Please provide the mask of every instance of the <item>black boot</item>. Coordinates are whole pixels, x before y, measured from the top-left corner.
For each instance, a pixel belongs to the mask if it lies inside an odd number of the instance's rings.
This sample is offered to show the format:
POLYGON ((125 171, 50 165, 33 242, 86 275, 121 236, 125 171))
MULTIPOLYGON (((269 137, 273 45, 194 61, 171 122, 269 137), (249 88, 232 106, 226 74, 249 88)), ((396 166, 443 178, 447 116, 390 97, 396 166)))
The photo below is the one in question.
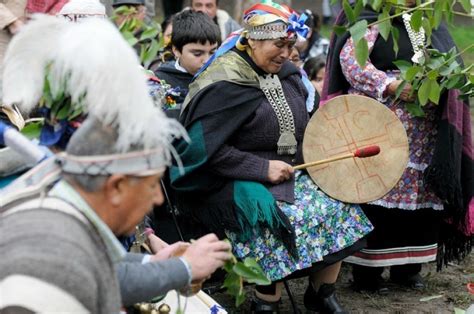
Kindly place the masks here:
POLYGON ((307 310, 314 311, 321 313, 333 313, 344 314, 348 313, 342 306, 337 299, 335 292, 335 284, 322 284, 317 293, 314 289, 311 283, 310 283, 305 293, 304 298, 304 304, 307 310))
POLYGON ((383 272, 383 267, 370 267, 358 265, 352 265, 353 269, 352 271, 354 282, 352 287, 355 291, 359 292, 366 291, 364 292, 377 293, 380 295, 385 295, 389 294, 389 290, 384 280, 381 276, 383 272))
POLYGON ((425 286, 423 279, 420 274, 422 268, 422 264, 405 264, 407 265, 392 266, 390 270, 390 278, 393 282, 406 287, 416 290, 424 290, 425 286))

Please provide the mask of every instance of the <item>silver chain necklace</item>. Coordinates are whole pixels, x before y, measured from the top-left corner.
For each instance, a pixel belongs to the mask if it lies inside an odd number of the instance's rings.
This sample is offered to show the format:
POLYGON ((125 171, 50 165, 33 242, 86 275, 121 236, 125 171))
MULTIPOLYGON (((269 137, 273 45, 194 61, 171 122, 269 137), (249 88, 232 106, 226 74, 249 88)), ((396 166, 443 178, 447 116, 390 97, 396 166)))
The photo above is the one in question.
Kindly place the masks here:
POLYGON ((281 83, 277 75, 268 74, 264 76, 259 76, 260 87, 273 109, 278 119, 280 135, 277 145, 277 155, 292 155, 296 154, 297 148, 297 142, 295 136, 295 127, 293 114, 284 94, 281 83))
POLYGON ((420 58, 423 57, 423 49, 425 41, 425 31, 421 26, 418 32, 417 32, 412 28, 410 23, 412 15, 405 12, 402 16, 405 28, 406 28, 411 44, 413 48, 414 54, 411 60, 415 63, 420 64, 420 58))

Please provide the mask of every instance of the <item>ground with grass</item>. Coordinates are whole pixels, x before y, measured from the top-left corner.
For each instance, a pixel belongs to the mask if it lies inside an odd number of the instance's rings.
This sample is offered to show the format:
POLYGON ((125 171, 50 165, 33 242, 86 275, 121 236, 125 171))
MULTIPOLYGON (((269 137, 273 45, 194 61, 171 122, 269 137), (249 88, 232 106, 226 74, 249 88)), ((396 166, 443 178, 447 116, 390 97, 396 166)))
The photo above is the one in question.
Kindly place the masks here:
MULTIPOLYGON (((474 253, 460 263, 451 265, 438 273, 434 264, 429 264, 425 266, 422 272, 427 287, 422 291, 415 291, 388 283, 391 293, 384 297, 372 294, 356 292, 352 290, 352 278, 349 265, 344 264, 338 282, 338 295, 340 300, 351 313, 454 313, 455 308, 466 309, 474 302, 474 295, 469 294, 466 287, 467 283, 474 282, 474 253)), ((250 296, 240 308, 236 309, 231 298, 223 293, 218 293, 212 296, 231 313, 250 313, 250 296)), ((307 284, 307 279, 296 279, 289 282, 290 288, 300 310, 304 313, 303 297, 307 284)), ((283 293, 281 307, 282 313, 293 313, 290 301, 285 291, 283 293)), ((252 296, 252 288, 247 286, 247 295, 252 296)), ((386 270, 384 278, 389 274, 386 270)))

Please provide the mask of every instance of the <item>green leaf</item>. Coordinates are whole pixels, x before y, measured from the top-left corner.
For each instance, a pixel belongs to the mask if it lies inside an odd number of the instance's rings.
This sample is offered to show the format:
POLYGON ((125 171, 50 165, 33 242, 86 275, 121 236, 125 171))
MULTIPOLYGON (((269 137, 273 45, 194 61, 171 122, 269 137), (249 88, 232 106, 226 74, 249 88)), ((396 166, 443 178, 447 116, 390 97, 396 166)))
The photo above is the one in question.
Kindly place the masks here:
POLYGON ((423 11, 419 10, 414 12, 411 17, 410 24, 415 31, 417 32, 419 31, 421 26, 422 26, 423 15, 423 11))
POLYGON ((354 11, 355 19, 357 19, 361 12, 364 7, 364 5, 363 1, 362 1, 358 0, 360 1, 356 1, 356 3, 354 7, 354 11))
POLYGON ((393 49, 395 53, 395 55, 398 55, 399 48, 398 44, 399 38, 399 31, 396 27, 392 27, 391 32, 393 40, 393 49))
POLYGON ((421 105, 421 106, 425 106, 427 103, 429 98, 430 92, 430 82, 432 82, 428 79, 425 79, 422 83, 419 90, 418 91, 418 99, 421 105))
POLYGON ((395 97, 397 100, 400 96, 400 95, 404 88, 407 83, 406 81, 402 81, 399 85, 396 90, 395 97))
POLYGON ((444 3, 444 1, 442 0, 438 0, 435 2, 434 11, 432 25, 434 29, 437 29, 441 22, 442 18, 444 3))
POLYGON ((412 81, 418 73, 422 72, 423 68, 419 66, 412 66, 406 71, 405 78, 408 81, 412 81))
POLYGON ((447 66, 444 66, 440 69, 439 74, 443 76, 447 76, 454 72, 456 69, 460 67, 460 65, 455 61, 454 61, 447 66))
POLYGON ((27 123, 23 129, 20 132, 29 139, 37 139, 40 137, 42 126, 43 128, 44 122, 45 121, 36 121, 38 122, 33 122, 27 123))
POLYGON ((367 41, 363 37, 357 44, 355 48, 355 55, 357 63, 363 68, 365 67, 368 57, 369 54, 368 45, 367 41))
POLYGON ((431 38, 432 31, 431 22, 430 24, 430 19, 426 18, 422 20, 422 26, 425 32, 426 36, 426 38, 431 38))
MULTIPOLYGON (((391 30, 391 25, 392 27, 390 20, 385 20, 385 21, 378 24, 379 25, 379 29, 380 35, 385 39, 383 40, 387 41, 391 30)), ((384 12, 379 15, 378 18, 379 21, 387 17, 388 17, 388 13, 384 12)))
POLYGON ((382 5, 383 1, 384 0, 373 0, 371 4, 372 7, 374 11, 378 12, 380 9, 382 5))
POLYGON ((239 293, 241 294, 237 294, 235 301, 235 306, 238 307, 245 301, 245 294, 243 293, 239 293))
POLYGON ((412 63, 409 62, 404 60, 398 60, 393 62, 398 68, 402 73, 406 73, 412 66, 412 63))
POLYGON ((76 106, 76 107, 70 115, 69 114, 68 120, 70 121, 81 115, 83 112, 82 106, 76 106))
POLYGON ((63 105, 58 111, 55 119, 62 120, 66 118, 67 118, 69 111, 69 105, 63 105))
POLYGON ((148 67, 152 61, 156 58, 160 49, 160 46, 157 40, 152 40, 151 44, 147 51, 146 52, 145 56, 142 61, 146 69, 148 67))
POLYGON ((426 66, 430 69, 439 69, 443 64, 444 66, 445 61, 443 57, 441 56, 439 57, 432 57, 427 60, 426 66))
POLYGON ((463 8, 466 13, 471 14, 472 7, 471 2, 470 0, 462 0, 458 1, 460 2, 463 8))
POLYGON ((227 289, 227 293, 233 296, 235 296, 239 294, 241 289, 240 280, 239 276, 237 274, 233 273, 228 273, 226 276, 225 281, 224 279, 223 287, 227 289))
POLYGON ((433 81, 437 79, 439 74, 437 70, 433 70, 429 72, 428 71, 427 76, 428 78, 433 81))
POLYGON ((425 106, 427 104, 428 100, 430 100, 434 103, 438 105, 441 92, 441 90, 440 86, 436 80, 426 79, 422 82, 422 83, 418 91, 418 99, 420 103, 421 106, 425 106))
POLYGON ((351 27, 350 28, 349 30, 353 39, 355 45, 357 45, 362 38, 364 38, 364 36, 367 30, 367 25, 368 25, 366 20, 362 20, 360 21, 359 21, 351 27))
MULTIPOLYGON (((239 262, 234 265, 233 270, 234 272, 248 282, 252 282, 255 279, 261 279, 258 277, 262 275, 257 271, 256 271, 251 267, 246 266, 243 262, 239 262)), ((265 281, 267 280, 265 277, 265 281)))
MULTIPOLYGON (((468 74, 470 74, 471 71, 474 67, 474 63, 473 63, 461 71, 459 71, 459 73, 468 74)), ((459 67, 460 69, 460 66, 459 67)))
POLYGON ((455 307, 454 310, 454 314, 465 314, 466 312, 465 310, 455 307))
POLYGON ((406 103, 405 105, 407 110, 412 116, 417 117, 424 117, 425 115, 424 111, 423 110, 419 105, 412 103, 406 103))
POLYGON ((451 8, 450 9, 449 3, 446 3, 446 7, 447 7, 443 12, 443 13, 445 17, 446 22, 451 25, 453 24, 454 16, 454 15, 451 8))
POLYGON ((351 6, 348 1, 349 0, 343 0, 343 9, 348 20, 352 25, 355 21, 355 15, 353 10, 351 6))
POLYGON ((439 100, 441 92, 441 90, 440 86, 436 80, 430 80, 430 86, 429 99, 435 104, 439 104, 439 100))
POLYGON ((333 29, 337 36, 340 36, 344 34, 347 30, 348 29, 344 26, 340 25, 335 25, 333 28, 333 29))
POLYGON ((159 33, 158 29, 152 28, 146 28, 148 29, 144 30, 140 36, 140 41, 148 39, 156 39, 159 33))
POLYGON ((127 39, 128 44, 133 47, 134 46, 138 43, 138 39, 137 39, 135 37, 127 39))
POLYGON ((446 81, 445 86, 448 89, 457 89, 461 88, 464 84, 464 76, 462 75, 453 75, 446 81))

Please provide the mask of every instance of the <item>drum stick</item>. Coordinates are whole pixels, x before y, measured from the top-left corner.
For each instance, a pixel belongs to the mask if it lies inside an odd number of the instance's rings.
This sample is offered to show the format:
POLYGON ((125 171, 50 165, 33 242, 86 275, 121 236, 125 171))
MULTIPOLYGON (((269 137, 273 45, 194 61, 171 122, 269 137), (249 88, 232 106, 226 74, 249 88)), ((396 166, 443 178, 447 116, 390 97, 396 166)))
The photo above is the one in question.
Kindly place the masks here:
POLYGON ((380 153, 380 147, 376 145, 372 145, 374 146, 370 146, 363 148, 357 149, 354 153, 350 153, 325 159, 319 161, 311 162, 303 164, 296 166, 293 167, 294 170, 304 169, 310 167, 327 163, 339 160, 358 157, 359 158, 364 158, 374 156, 380 153))

